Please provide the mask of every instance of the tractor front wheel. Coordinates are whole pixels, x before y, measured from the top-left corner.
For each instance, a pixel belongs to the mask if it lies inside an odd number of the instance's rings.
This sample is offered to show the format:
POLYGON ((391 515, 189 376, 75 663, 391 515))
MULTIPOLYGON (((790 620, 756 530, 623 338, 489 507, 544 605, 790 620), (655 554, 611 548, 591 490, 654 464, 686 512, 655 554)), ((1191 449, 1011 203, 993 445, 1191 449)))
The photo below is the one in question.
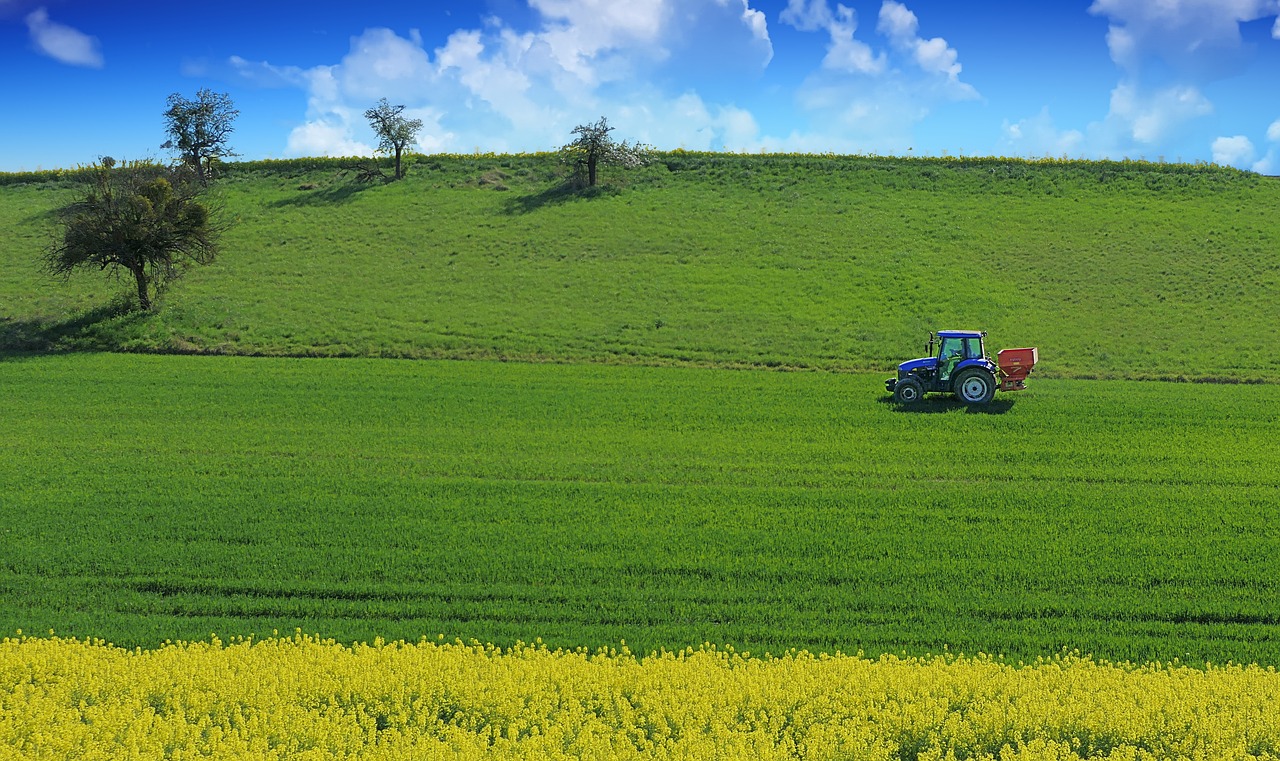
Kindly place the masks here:
POLYGON ((970 404, 985 404, 990 402, 994 396, 996 389, 995 379, 988 371, 975 368, 963 371, 955 380, 954 385, 956 397, 961 401, 970 404))
POLYGON ((894 390, 894 400, 900 404, 913 404, 919 402, 923 396, 923 387, 917 379, 913 378, 906 378, 898 382, 894 390))

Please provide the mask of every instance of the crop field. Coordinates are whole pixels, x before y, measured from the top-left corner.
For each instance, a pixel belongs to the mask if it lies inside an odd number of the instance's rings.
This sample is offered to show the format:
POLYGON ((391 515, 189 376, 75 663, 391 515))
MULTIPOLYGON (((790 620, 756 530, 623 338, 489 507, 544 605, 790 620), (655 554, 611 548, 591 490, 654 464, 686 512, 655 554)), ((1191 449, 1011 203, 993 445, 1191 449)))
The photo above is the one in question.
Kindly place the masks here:
POLYGON ((155 758, 452 760, 509 759, 789 759, 883 761, 959 759, 978 761, 1168 761, 1172 759, 1280 759, 1280 675, 1273 669, 1233 665, 1196 668, 1173 664, 1112 664, 1066 655, 1019 667, 985 658, 820 656, 802 652, 765 659, 708 647, 637 658, 625 650, 555 651, 535 644, 509 648, 430 641, 348 645, 299 635, 256 641, 170 643, 152 650, 128 650, 103 644, 41 638, 0 640, 0 676, 17 683, 7 704, 23 707, 0 720, 0 743, 25 757, 111 761, 123 757, 155 758))
POLYGON ((74 196, 74 172, 0 176, 0 752, 24 758, 568 758, 1059 759, 1280 758, 1280 519, 1280 448, 1274 442, 1280 363, 1269 342, 1280 315, 1280 181, 1218 167, 1111 162, 671 154, 590 194, 565 193, 552 156, 418 156, 405 182, 360 186, 340 159, 230 165, 214 193, 230 224, 217 262, 185 273, 147 314, 129 310, 126 285, 88 273, 57 283, 38 270, 60 206, 74 196), (1039 345, 1042 361, 1027 390, 974 410, 942 397, 908 410, 890 402, 881 381, 936 328, 985 328, 990 349, 1039 345))
POLYGON ((507 645, 539 638, 553 647, 593 647, 623 642, 639 653, 709 642, 754 652, 987 653, 1028 660, 1069 648, 1112 660, 1280 663, 1280 579, 1274 572, 1280 533, 1273 511, 1280 482, 1280 450, 1273 443, 1278 386, 1043 380, 976 413, 939 398, 915 413, 887 403, 878 376, 479 362, 74 355, 11 357, 0 363, 7 412, 0 420, 0 493, 4 552, 0 564, 0 631, 48 632, 150 648, 166 640, 303 631, 347 642, 443 636, 507 645))

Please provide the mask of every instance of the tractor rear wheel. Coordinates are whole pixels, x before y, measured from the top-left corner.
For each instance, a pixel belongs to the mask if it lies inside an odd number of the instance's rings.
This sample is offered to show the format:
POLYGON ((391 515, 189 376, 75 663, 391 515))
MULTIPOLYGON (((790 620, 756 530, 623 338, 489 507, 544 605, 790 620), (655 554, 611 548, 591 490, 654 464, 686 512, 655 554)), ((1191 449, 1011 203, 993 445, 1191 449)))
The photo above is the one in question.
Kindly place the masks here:
POLYGON ((985 404, 990 402, 994 396, 996 389, 995 378, 984 369, 972 368, 959 373, 954 382, 955 395, 960 401, 970 404, 985 404))
POLYGON ((906 378, 897 383, 894 390, 894 400, 900 404, 913 404, 919 402, 923 396, 923 386, 916 378, 906 378))

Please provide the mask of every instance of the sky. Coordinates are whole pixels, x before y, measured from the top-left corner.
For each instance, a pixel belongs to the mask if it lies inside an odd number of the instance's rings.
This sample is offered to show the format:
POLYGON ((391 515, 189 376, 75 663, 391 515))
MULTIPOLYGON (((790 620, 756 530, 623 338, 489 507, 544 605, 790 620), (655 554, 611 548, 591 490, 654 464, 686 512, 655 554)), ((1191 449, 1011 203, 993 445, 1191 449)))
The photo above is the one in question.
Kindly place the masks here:
POLYGON ((553 151, 571 140, 573 127, 607 117, 615 138, 662 149, 918 156, 1007 156, 1215 163, 1280 175, 1280 0, 848 0, 393 0, 385 2, 224 0, 215 5, 149 0, 0 0, 0 172, 63 168, 92 163, 99 157, 166 160, 163 112, 171 92, 192 99, 202 87, 229 94, 239 112, 229 146, 243 159, 370 155, 378 143, 363 114, 383 96, 423 122, 417 149, 425 153, 553 151))

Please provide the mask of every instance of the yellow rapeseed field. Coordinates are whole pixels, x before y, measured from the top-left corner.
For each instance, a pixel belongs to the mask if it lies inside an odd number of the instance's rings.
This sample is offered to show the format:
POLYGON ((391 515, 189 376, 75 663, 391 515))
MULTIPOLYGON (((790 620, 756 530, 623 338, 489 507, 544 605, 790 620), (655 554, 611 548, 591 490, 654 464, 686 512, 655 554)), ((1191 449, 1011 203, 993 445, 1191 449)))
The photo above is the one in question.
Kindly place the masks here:
POLYGON ((1272 668, 1232 665, 1194 668, 1176 664, 1113 664, 1067 654, 1023 666, 985 657, 816 656, 802 651, 762 658, 711 646, 638 658, 626 650, 553 651, 537 643, 510 648, 431 641, 347 645, 297 634, 292 637, 168 644, 152 650, 126 650, 104 642, 20 635, 0 641, 0 758, 43 759, 700 759, 1059 759, 1280 758, 1280 675, 1272 668))

